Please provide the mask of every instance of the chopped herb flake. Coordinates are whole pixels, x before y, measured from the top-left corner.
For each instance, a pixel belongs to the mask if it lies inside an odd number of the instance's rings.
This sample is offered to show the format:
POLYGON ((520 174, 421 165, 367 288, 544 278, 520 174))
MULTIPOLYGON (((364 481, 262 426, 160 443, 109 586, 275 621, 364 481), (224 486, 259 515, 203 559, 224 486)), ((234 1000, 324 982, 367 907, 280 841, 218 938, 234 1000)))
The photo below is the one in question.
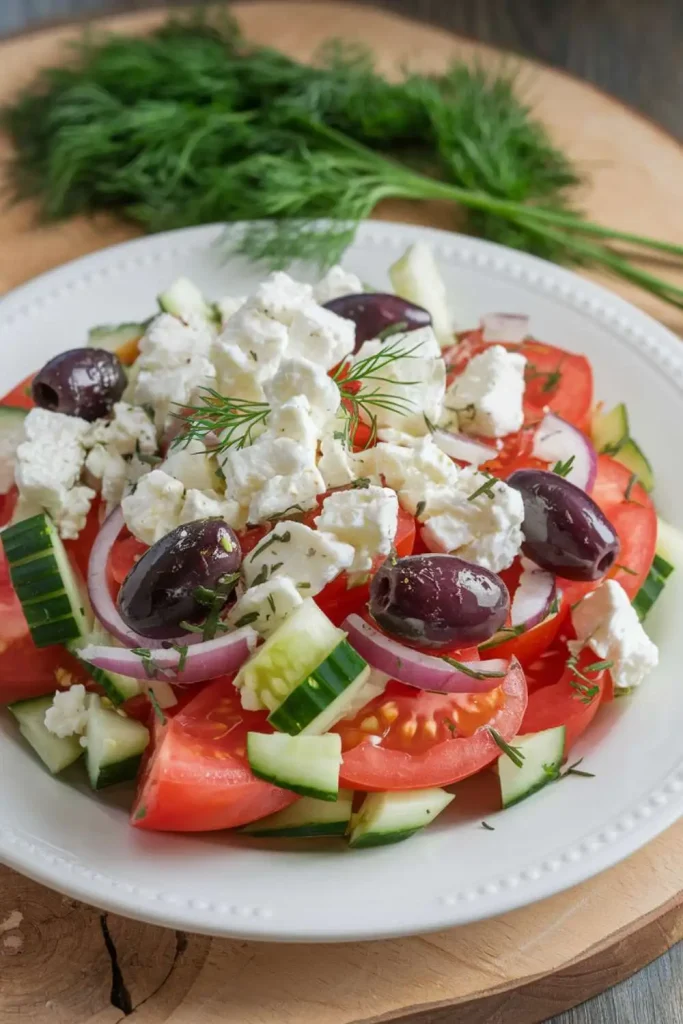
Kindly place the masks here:
POLYGON ((485 821, 481 821, 481 827, 486 830, 489 831, 493 831, 496 829, 495 828, 485 821))
POLYGON ((489 726, 488 730, 491 736, 497 745, 506 756, 518 767, 522 767, 524 760, 524 755, 520 749, 512 746, 505 741, 498 731, 494 728, 489 726))
POLYGON ((567 477, 574 465, 575 460, 575 456, 571 455, 565 462, 559 461, 555 464, 552 471, 553 473, 562 477, 567 477))
POLYGON ((254 622, 259 618, 259 613, 255 611, 253 612, 245 613, 240 619, 235 622, 235 627, 240 628, 249 625, 254 622))

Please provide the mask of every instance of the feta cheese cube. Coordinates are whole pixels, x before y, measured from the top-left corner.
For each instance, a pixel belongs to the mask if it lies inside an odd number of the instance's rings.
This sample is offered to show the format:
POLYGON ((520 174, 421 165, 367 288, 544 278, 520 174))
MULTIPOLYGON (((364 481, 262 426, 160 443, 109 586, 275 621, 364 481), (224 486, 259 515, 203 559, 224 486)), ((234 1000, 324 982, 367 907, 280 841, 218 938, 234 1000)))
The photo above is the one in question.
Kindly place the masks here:
POLYGON ((284 404, 295 396, 305 396, 310 406, 310 415, 319 428, 323 429, 339 409, 341 398, 339 389, 334 381, 330 378, 322 367, 304 358, 288 358, 283 360, 273 378, 266 383, 264 387, 267 399, 273 409, 284 404))
POLYGON ((214 466, 214 459, 200 439, 193 438, 171 447, 168 455, 159 468, 169 475, 182 482, 186 488, 192 488, 200 490, 211 490, 216 488, 218 481, 214 466))
POLYGON ((335 265, 329 269, 327 273, 313 289, 313 296, 316 302, 322 305, 335 299, 350 294, 360 294, 365 291, 359 278, 339 265, 335 265))
POLYGON ((290 326, 296 313, 311 302, 313 295, 312 285, 296 281, 284 272, 277 271, 270 274, 266 280, 260 283, 253 296, 249 298, 248 303, 261 310, 268 316, 286 326, 290 326))
POLYGON ((462 374, 453 381, 446 394, 444 424, 452 426, 456 424, 459 430, 488 437, 502 437, 520 429, 523 424, 524 371, 526 363, 526 358, 518 353, 510 352, 501 345, 495 345, 472 357, 462 374))
POLYGON ((76 539, 85 526, 92 502, 97 493, 89 487, 80 485, 67 490, 58 507, 53 507, 50 511, 62 539, 76 539))
POLYGON ((273 477, 264 482, 260 490, 253 495, 249 504, 248 523, 258 523, 289 513, 312 510, 317 507, 317 496, 325 491, 325 483, 317 468, 311 467, 294 474, 273 477))
POLYGON ((318 462, 318 469, 324 480, 326 490, 344 486, 356 479, 352 459, 352 455, 340 439, 332 434, 326 434, 321 440, 321 456, 318 462))
POLYGON ((148 370, 156 369, 165 370, 183 366, 191 355, 208 357, 213 343, 213 332, 204 317, 192 317, 186 322, 168 313, 162 313, 153 319, 139 343, 140 361, 141 366, 148 370))
POLYGON ((446 377, 445 365, 438 342, 431 327, 424 327, 406 334, 393 336, 386 342, 372 340, 365 342, 354 358, 354 364, 368 357, 377 355, 389 345, 395 347, 397 352, 406 353, 377 370, 377 379, 371 380, 372 390, 381 395, 396 399, 401 406, 401 410, 373 408, 378 428, 393 428, 405 433, 423 436, 428 432, 427 420, 434 423, 439 422, 442 412, 446 377))
POLYGON ((246 523, 246 516, 238 503, 231 499, 225 499, 217 492, 213 490, 204 491, 193 488, 189 488, 186 492, 179 518, 179 523, 183 524, 207 518, 221 518, 234 529, 241 529, 246 523))
POLYGON ((284 520, 277 523, 256 548, 245 556, 242 565, 243 576, 248 587, 256 586, 274 577, 288 577, 305 597, 313 597, 338 575, 352 564, 355 553, 351 545, 341 542, 333 535, 319 530, 314 530, 299 522, 284 520))
POLYGON ((572 621, 578 640, 570 643, 575 652, 587 645, 602 660, 611 661, 610 673, 616 690, 629 690, 640 685, 649 672, 658 665, 658 649, 645 632, 627 594, 621 585, 613 580, 605 580, 597 589, 584 597, 571 613, 572 621))
MULTIPOLYGON (((225 388, 231 380, 238 381, 252 375, 258 383, 272 376, 285 352, 288 340, 287 328, 271 315, 252 305, 252 300, 248 300, 230 319, 222 332, 215 341, 212 350, 212 357, 225 388)), ((231 388, 225 392, 242 398, 246 395, 231 388)))
POLYGON ((87 455, 85 466, 94 479, 100 483, 102 497, 112 506, 120 503, 128 482, 128 463, 117 451, 103 444, 96 444, 87 455))
POLYGON ((131 533, 144 543, 151 546, 180 524, 185 489, 182 483, 159 469, 155 469, 140 479, 134 492, 122 499, 121 506, 126 524, 131 533))
POLYGON ((455 484, 458 478, 458 467, 434 442, 430 435, 415 440, 411 448, 383 442, 378 443, 375 449, 375 473, 379 475, 388 486, 398 491, 405 489, 418 491, 427 483, 445 484, 455 484))
POLYGON ((157 439, 155 427, 144 409, 139 406, 134 406, 126 402, 117 402, 113 408, 113 415, 111 419, 100 419, 91 424, 84 443, 89 446, 99 444, 108 446, 110 450, 122 455, 131 455, 137 451, 150 455, 157 451, 157 439))
POLYGON ((290 357, 305 358, 323 367, 326 371, 331 369, 353 350, 355 342, 355 325, 353 321, 339 316, 321 306, 312 303, 295 313, 290 329, 287 353, 290 357))
POLYGON ((166 428, 173 420, 173 414, 179 406, 195 405, 195 400, 204 388, 214 387, 216 373, 214 366, 207 358, 201 355, 188 355, 182 365, 170 366, 166 369, 158 367, 148 369, 141 363, 132 389, 134 402, 139 405, 149 406, 154 410, 156 426, 160 429, 166 428))
POLYGON ((460 470, 456 484, 435 484, 412 490, 404 487, 399 493, 401 504, 426 524, 420 533, 429 551, 451 553, 495 572, 499 572, 510 565, 521 549, 524 508, 521 494, 501 481, 497 481, 471 467, 460 470), (488 481, 491 485, 477 496, 473 497, 488 481))
POLYGON ((297 442, 312 452, 316 453, 319 436, 319 428, 312 418, 310 404, 305 395, 296 395, 281 405, 273 409, 268 417, 266 434, 268 438, 286 437, 297 442))
POLYGON ((84 684, 76 684, 64 691, 57 691, 53 698, 52 705, 45 711, 44 724, 47 730, 57 737, 62 738, 84 733, 87 725, 88 711, 86 704, 86 692, 84 684))
POLYGON ((226 493, 227 497, 235 499, 240 505, 248 506, 253 495, 259 491, 267 481, 275 477, 292 476, 305 470, 315 468, 315 457, 313 452, 291 438, 262 435, 254 444, 241 448, 231 447, 220 453, 217 457, 225 477, 226 493))
POLYGON ((328 532, 341 541, 354 546, 354 559, 350 567, 351 572, 369 572, 376 557, 389 555, 396 535, 398 522, 398 501, 395 491, 371 484, 369 487, 335 492, 327 497, 323 503, 321 515, 316 519, 316 529, 328 532))
POLYGON ((275 576, 265 582, 248 589, 237 601, 227 616, 227 623, 234 628, 249 624, 263 636, 267 637, 279 627, 303 601, 302 593, 291 579, 285 576, 275 576))
POLYGON ((259 363, 256 349, 246 353, 235 344, 224 344, 217 342, 212 355, 217 374, 216 389, 223 396, 235 396, 248 401, 263 402, 265 398, 261 380, 266 379, 274 372, 278 359, 271 364, 266 362, 259 363))

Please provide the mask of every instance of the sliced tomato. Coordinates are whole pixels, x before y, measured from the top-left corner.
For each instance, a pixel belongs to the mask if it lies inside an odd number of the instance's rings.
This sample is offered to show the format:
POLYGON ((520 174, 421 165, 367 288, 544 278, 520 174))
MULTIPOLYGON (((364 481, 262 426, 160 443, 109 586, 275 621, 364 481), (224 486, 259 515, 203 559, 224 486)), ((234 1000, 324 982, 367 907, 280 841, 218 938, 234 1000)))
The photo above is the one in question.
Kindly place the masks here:
POLYGON ((297 799, 295 795, 256 778, 251 771, 246 756, 246 736, 248 731, 271 732, 266 712, 248 712, 242 708, 230 675, 216 679, 201 690, 196 697, 163 725, 155 725, 154 747, 143 768, 131 814, 131 823, 138 828, 165 831, 209 831, 237 827, 286 807, 297 799))
POLYGON ((567 651, 565 646, 563 657, 564 668, 558 681, 546 686, 540 686, 529 693, 528 705, 520 729, 520 734, 531 733, 562 726, 566 728, 565 755, 594 719, 609 682, 609 674, 604 670, 597 672, 585 671, 600 660, 588 649, 581 652, 576 668, 585 678, 578 676, 575 669, 566 665, 567 651))
POLYGON ((13 485, 7 494, 0 495, 0 528, 9 524, 13 516, 18 496, 18 489, 13 485))
POLYGON ((126 531, 122 531, 120 536, 111 549, 108 566, 111 577, 119 587, 140 557, 148 550, 148 546, 126 531))
POLYGON ((5 405, 28 409, 33 407, 34 403, 31 394, 31 383, 36 373, 32 373, 19 383, 0 400, 0 405, 5 405))
POLYGON ((496 729, 505 740, 510 740, 518 731, 527 703, 527 692, 524 673, 518 663, 513 663, 501 686, 485 694, 442 694, 417 690, 392 681, 383 695, 369 704, 353 719, 341 723, 333 730, 341 734, 344 754, 340 778, 344 785, 351 788, 371 791, 412 789, 451 784, 477 772, 495 760, 500 751, 486 725, 496 729))

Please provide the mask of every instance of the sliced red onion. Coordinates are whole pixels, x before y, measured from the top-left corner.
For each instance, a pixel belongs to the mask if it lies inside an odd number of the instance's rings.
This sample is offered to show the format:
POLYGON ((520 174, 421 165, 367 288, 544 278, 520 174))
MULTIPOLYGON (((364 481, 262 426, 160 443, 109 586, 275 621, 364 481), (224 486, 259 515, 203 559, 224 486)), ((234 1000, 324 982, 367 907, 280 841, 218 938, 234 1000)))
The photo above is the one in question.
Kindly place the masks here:
POLYGON ((596 452, 588 437, 575 427, 552 412, 548 412, 540 424, 534 436, 532 455, 540 459, 552 463, 567 463, 574 457, 568 472, 564 474, 569 481, 588 492, 592 491, 597 471, 597 457, 596 452))
POLYGON ((496 343, 502 342, 511 343, 521 343, 528 334, 530 319, 528 315, 503 313, 491 313, 485 315, 481 318, 482 338, 483 342, 496 343))
POLYGON ((523 570, 516 590, 513 597, 510 612, 512 627, 519 627, 523 626, 525 631, 532 628, 546 618, 557 596, 557 590, 556 579, 554 575, 540 568, 528 559, 522 557, 521 562, 523 570))
POLYGON ((148 642, 143 648, 134 650, 91 644, 81 650, 80 655, 83 659, 100 668, 141 680, 170 680, 180 683, 191 683, 200 682, 235 671, 246 661, 258 640, 258 635, 249 625, 209 641, 201 642, 186 651, 173 648, 150 649, 148 642))
POLYGON ((107 632, 129 647, 158 648, 167 643, 194 645, 201 641, 201 634, 185 633, 167 640, 152 639, 144 636, 131 629, 123 620, 110 593, 107 577, 107 567, 110 551, 125 524, 121 507, 117 506, 104 522, 94 542, 89 559, 87 587, 94 614, 107 632))
POLYGON ((434 442, 445 454, 454 459, 476 466, 496 458, 498 454, 497 449, 477 441, 463 434, 436 428, 433 433, 434 442))
POLYGON ((478 662, 459 663, 459 667, 440 658, 424 654, 386 636, 355 613, 346 618, 342 627, 348 634, 349 642, 371 667, 396 680, 419 689, 450 693, 488 692, 500 685, 509 668, 509 661, 500 659, 478 662))

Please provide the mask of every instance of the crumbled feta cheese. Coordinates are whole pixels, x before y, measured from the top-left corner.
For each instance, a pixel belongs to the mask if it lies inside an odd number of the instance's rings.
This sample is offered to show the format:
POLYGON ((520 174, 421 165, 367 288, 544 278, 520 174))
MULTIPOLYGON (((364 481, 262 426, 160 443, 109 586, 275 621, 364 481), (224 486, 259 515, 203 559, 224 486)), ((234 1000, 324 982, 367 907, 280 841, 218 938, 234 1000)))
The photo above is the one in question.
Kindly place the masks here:
POLYGON ((421 536, 430 551, 451 553, 495 572, 500 571, 510 565, 521 549, 524 508, 521 494, 501 481, 496 481, 470 466, 459 472, 457 483, 448 485, 434 484, 412 491, 403 488, 400 493, 401 504, 425 523, 421 536), (471 497, 488 482, 490 486, 476 497, 471 497))
POLYGON ((90 451, 87 456, 85 465, 87 470, 100 484, 102 496, 109 505, 119 505, 125 491, 128 481, 128 463, 117 451, 103 444, 96 444, 90 451))
POLYGON ((228 614, 227 621, 230 626, 237 628, 242 624, 249 624, 263 636, 267 637, 281 625, 303 601, 302 593, 291 579, 285 576, 276 576, 247 590, 237 601, 228 614))
POLYGON ((587 645, 600 659, 612 662, 610 673, 616 690, 628 690, 638 686, 652 669, 658 665, 658 649, 647 635, 629 598, 622 586, 614 580, 605 580, 596 590, 586 595, 572 611, 572 621, 578 640, 572 643, 572 649, 576 651, 587 645))
POLYGON ((212 357, 222 382, 223 393, 246 397, 237 388, 251 376, 258 383, 272 376, 285 352, 288 340, 287 328, 275 318, 253 305, 251 298, 227 323, 225 328, 215 341, 212 350, 212 357))
POLYGON ((352 482, 356 477, 352 459, 352 455, 340 439, 327 433, 321 440, 321 456, 318 463, 318 469, 324 479, 325 489, 330 489, 344 486, 352 482))
POLYGON ((323 503, 321 514, 316 520, 316 528, 330 533, 343 542, 353 545, 356 554, 350 568, 351 572, 366 572, 370 570, 376 557, 389 555, 397 532, 398 518, 398 501, 395 491, 373 485, 368 487, 335 492, 327 497, 323 503))
POLYGON ((168 313, 162 313, 153 319, 139 343, 140 363, 146 369, 150 370, 154 369, 165 370, 185 365, 189 355, 209 357, 214 335, 210 327, 203 317, 191 317, 185 322, 168 313))
POLYGON ((248 516, 248 523, 258 523, 289 513, 312 510, 317 506, 317 496, 325 490, 324 480, 317 468, 311 467, 294 474, 277 476, 268 479, 252 497, 249 505, 248 516))
POLYGON ((133 391, 134 400, 138 405, 149 406, 154 409, 156 426, 162 430, 171 422, 175 408, 192 404, 203 388, 214 387, 216 372, 212 364, 206 357, 197 355, 188 355, 184 365, 165 369, 147 370, 141 366, 135 380, 133 391))
POLYGON ((277 271, 270 274, 266 280, 260 283, 252 297, 248 300, 249 304, 261 310, 270 317, 286 326, 290 326, 296 313, 311 302, 313 295, 312 285, 298 282, 282 271, 277 271))
POLYGON ((77 486, 85 463, 86 451, 84 444, 90 425, 85 420, 38 408, 30 410, 24 424, 27 440, 17 448, 16 482, 21 496, 28 503, 46 510, 53 517, 62 538, 75 538, 83 527, 95 492, 87 487, 77 486))
POLYGON ((241 448, 231 447, 220 453, 217 457, 225 477, 226 497, 233 498, 241 505, 248 506, 252 497, 272 478, 295 475, 307 469, 315 468, 315 457, 313 452, 291 438, 262 435, 254 444, 241 448))
POLYGON ((281 405, 273 409, 268 418, 266 436, 274 438, 285 437, 297 442, 313 452, 316 452, 319 435, 319 430, 311 415, 311 406, 305 395, 296 395, 281 405))
POLYGON ((223 396, 237 396, 244 400, 255 402, 264 402, 265 396, 261 381, 271 375, 278 362, 260 364, 254 357, 256 350, 252 350, 252 354, 243 352, 236 344, 224 344, 217 342, 213 352, 213 359, 217 374, 215 389, 223 396))
POLYGON ((304 358, 288 358, 283 360, 273 378, 265 384, 264 389, 272 408, 282 405, 293 397, 302 395, 306 397, 310 406, 310 414, 316 424, 321 428, 334 416, 340 405, 341 398, 338 386, 327 374, 323 368, 304 358))
POLYGON ((375 447, 374 472, 390 487, 398 491, 405 489, 418 492, 426 483, 447 484, 455 484, 458 478, 458 468, 454 463, 434 442, 430 434, 417 440, 410 448, 380 441, 375 447))
POLYGON ((121 505, 125 522, 131 533, 144 543, 152 545, 180 524, 180 518, 183 505, 185 488, 182 483, 159 469, 155 469, 139 480, 135 492, 123 498, 121 505))
POLYGON ((326 371, 331 369, 353 350, 355 342, 355 322, 339 316, 321 306, 311 303, 295 314, 289 332, 288 356, 304 358, 322 366, 326 371))
POLYGON ((419 445, 423 436, 409 434, 398 429, 392 428, 382 428, 377 431, 377 435, 378 441, 400 446, 405 447, 415 447, 419 445))
POLYGON ((82 733, 87 729, 88 711, 86 704, 86 691, 83 684, 77 684, 64 691, 58 691, 54 694, 52 705, 45 711, 44 723, 47 730, 59 738, 63 738, 82 733))
POLYGON ((237 297, 225 296, 215 302, 215 307, 220 319, 223 327, 231 317, 243 306, 246 301, 246 296, 237 297))
POLYGON ((135 451, 150 455, 157 451, 157 437, 154 425, 143 408, 124 402, 117 402, 113 408, 113 416, 110 420, 100 419, 91 424, 85 440, 86 445, 106 445, 110 450, 122 455, 132 455, 135 451))
MULTIPOLYGON (((3 433, 0 439, 0 495, 8 494, 15 482, 15 476, 16 454, 18 446, 25 440, 24 421, 20 416, 11 419, 5 418, 3 433)), ((7 410, 8 413, 14 413, 14 410, 7 410)))
POLYGON ((218 481, 215 471, 213 458, 202 441, 197 438, 191 438, 177 446, 172 446, 166 459, 160 467, 165 473, 182 482, 186 488, 194 488, 200 490, 210 490, 215 489, 218 481))
POLYGON ((252 587, 277 576, 288 577, 301 592, 304 597, 313 597, 341 572, 352 564, 355 552, 351 545, 338 541, 336 537, 321 530, 314 530, 299 522, 284 520, 275 525, 254 550, 243 559, 242 570, 247 587, 252 587))
POLYGON ((376 379, 369 382, 378 394, 396 399, 401 405, 401 411, 378 408, 372 408, 378 428, 394 428, 406 433, 422 436, 428 432, 427 420, 434 423, 440 421, 445 390, 445 365, 438 342, 431 327, 424 327, 406 334, 392 336, 388 341, 372 340, 365 342, 354 358, 354 363, 377 354, 388 345, 396 346, 396 350, 406 354, 381 367, 376 379))
POLYGON ((186 492, 179 518, 179 523, 183 524, 207 518, 221 518, 234 529, 241 529, 246 523, 246 516, 238 503, 231 499, 226 499, 213 489, 205 491, 189 488, 186 492))
POLYGON ((140 355, 135 365, 135 377, 132 390, 134 404, 142 406, 150 405, 155 410, 155 421, 158 427, 166 426, 171 416, 173 405, 190 405, 200 388, 213 386, 217 372, 208 358, 213 342, 213 333, 208 323, 201 318, 192 318, 186 323, 169 314, 164 313, 154 319, 140 342, 140 355))
POLYGON ((446 394, 444 424, 453 426, 455 422, 460 430, 488 437, 502 437, 520 429, 523 423, 524 371, 527 359, 518 353, 510 352, 501 345, 495 345, 472 357, 462 374, 453 381, 446 394))
POLYGON ((342 296, 352 294, 361 294, 364 290, 362 283, 359 278, 339 265, 334 265, 313 289, 314 300, 322 305, 342 296))

